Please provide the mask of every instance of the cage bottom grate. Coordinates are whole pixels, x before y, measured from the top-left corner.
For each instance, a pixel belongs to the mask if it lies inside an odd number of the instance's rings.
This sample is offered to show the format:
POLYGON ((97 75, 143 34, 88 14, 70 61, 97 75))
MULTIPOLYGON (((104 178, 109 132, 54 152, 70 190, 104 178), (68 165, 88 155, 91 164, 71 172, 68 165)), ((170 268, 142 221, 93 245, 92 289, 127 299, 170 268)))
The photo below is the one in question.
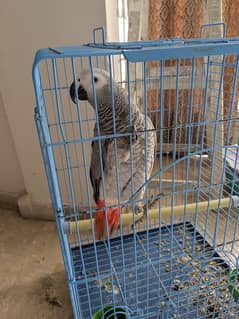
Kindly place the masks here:
POLYGON ((87 319, 92 318, 95 312, 106 305, 111 304, 128 308, 132 318, 138 319, 142 318, 163 319, 179 318, 183 319, 192 318, 239 318, 239 304, 234 301, 228 290, 228 277, 230 268, 227 264, 190 223, 180 223, 116 238, 107 241, 103 241, 72 248, 75 278, 76 280, 74 284, 77 291, 81 318, 87 319))

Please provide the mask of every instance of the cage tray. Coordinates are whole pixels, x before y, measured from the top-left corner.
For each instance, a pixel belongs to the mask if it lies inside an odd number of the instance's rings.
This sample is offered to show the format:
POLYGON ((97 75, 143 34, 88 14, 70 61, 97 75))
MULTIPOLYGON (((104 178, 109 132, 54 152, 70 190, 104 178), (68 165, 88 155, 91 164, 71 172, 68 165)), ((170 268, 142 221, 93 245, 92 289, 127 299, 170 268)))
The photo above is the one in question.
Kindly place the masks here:
POLYGON ((227 282, 229 266, 212 248, 200 233, 195 229, 191 223, 186 222, 172 225, 115 238, 108 241, 103 241, 72 248, 74 268, 76 282, 80 307, 80 318, 92 318, 95 312, 107 304, 113 304, 117 306, 125 306, 129 308, 132 318, 138 319, 143 318, 159 319, 170 318, 229 318, 234 308, 232 299, 228 293, 227 282))

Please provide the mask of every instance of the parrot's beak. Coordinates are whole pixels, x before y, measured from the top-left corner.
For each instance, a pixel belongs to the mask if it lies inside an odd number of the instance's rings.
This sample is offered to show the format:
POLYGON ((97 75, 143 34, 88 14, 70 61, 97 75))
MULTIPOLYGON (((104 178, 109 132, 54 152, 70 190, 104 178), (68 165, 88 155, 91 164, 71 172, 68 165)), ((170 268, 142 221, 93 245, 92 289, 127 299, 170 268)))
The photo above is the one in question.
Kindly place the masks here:
POLYGON ((77 90, 77 88, 75 82, 73 82, 70 87, 70 95, 72 100, 75 104, 77 103, 77 99, 82 100, 88 100, 88 96, 86 91, 85 90, 81 85, 80 85, 77 90), (76 97, 76 93, 75 95, 76 91, 78 96, 76 97))

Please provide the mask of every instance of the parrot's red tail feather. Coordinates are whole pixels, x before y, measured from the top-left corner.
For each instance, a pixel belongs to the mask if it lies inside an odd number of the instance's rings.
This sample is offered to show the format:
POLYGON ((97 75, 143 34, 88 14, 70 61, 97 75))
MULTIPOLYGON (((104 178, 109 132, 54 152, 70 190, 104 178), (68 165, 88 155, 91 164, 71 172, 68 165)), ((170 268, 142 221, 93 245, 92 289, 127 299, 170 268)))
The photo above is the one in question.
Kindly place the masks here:
MULTIPOLYGON (((94 227, 95 235, 96 239, 105 239, 107 236, 107 222, 108 220, 108 230, 110 235, 115 231, 117 230, 119 224, 120 214, 120 208, 108 208, 106 212, 103 210, 99 210, 96 215, 94 222, 94 227), (107 219, 105 215, 107 212, 107 219)), ((100 209, 106 206, 103 200, 98 200, 97 203, 97 207, 100 209)))

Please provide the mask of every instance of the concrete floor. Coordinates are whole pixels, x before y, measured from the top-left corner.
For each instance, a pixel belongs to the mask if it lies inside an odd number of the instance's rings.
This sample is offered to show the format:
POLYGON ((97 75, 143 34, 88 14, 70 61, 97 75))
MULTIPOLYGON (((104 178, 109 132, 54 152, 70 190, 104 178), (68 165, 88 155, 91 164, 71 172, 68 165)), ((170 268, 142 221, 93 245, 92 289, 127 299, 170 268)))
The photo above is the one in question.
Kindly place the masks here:
POLYGON ((55 224, 54 222, 45 222, 41 221, 25 220, 20 217, 17 212, 0 209, 0 319, 36 319, 40 318, 49 319, 58 319, 60 318, 69 319, 73 318, 65 276, 55 224))

